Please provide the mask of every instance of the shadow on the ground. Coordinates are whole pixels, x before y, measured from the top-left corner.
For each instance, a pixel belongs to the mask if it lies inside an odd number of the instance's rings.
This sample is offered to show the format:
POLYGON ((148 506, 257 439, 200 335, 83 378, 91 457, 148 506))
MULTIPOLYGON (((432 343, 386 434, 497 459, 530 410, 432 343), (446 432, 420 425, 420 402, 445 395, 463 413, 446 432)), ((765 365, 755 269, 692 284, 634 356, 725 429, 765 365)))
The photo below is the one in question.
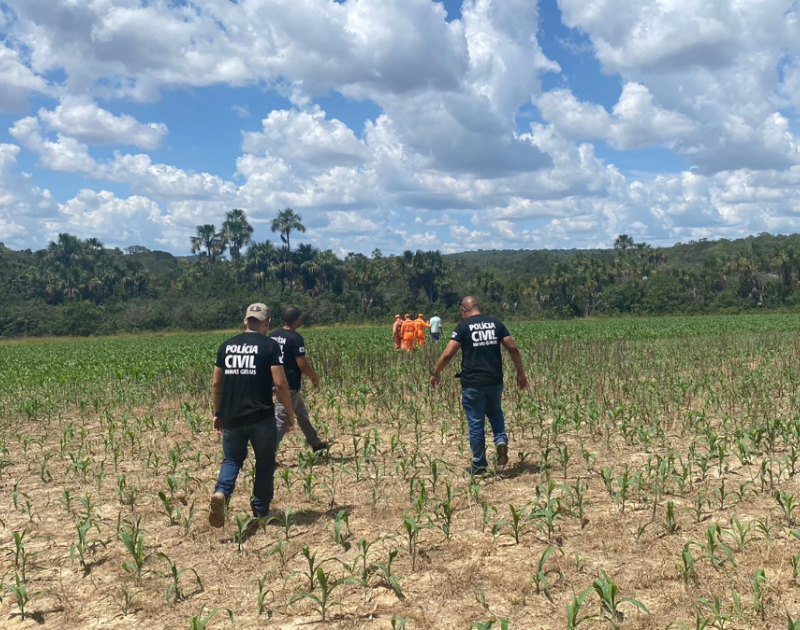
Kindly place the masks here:
POLYGON ((497 476, 503 479, 513 479, 525 474, 538 474, 542 472, 543 467, 538 463, 531 461, 525 461, 523 462, 519 462, 505 469, 498 471, 497 476))
POLYGON ((326 518, 331 520, 335 519, 336 515, 342 510, 349 512, 353 510, 355 506, 351 505, 338 505, 328 510, 300 510, 291 514, 290 521, 291 525, 311 525, 321 520, 326 518))

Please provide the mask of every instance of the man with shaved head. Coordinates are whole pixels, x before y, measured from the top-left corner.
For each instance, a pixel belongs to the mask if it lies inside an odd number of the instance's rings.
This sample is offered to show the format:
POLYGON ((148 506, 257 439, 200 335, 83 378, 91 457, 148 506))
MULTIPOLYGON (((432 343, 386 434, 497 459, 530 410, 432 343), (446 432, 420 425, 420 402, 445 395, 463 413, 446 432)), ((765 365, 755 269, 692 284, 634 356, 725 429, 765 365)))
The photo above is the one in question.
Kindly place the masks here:
POLYGON ((528 380, 525 373, 520 352, 505 325, 498 319, 481 313, 478 301, 472 296, 467 296, 460 303, 461 321, 452 333, 450 341, 437 362, 430 379, 431 387, 437 387, 441 381, 441 373, 461 349, 462 355, 460 378, 462 387, 462 405, 467 416, 472 462, 468 470, 472 474, 482 474, 488 467, 485 440, 485 420, 487 416, 493 433, 497 457, 497 465, 501 467, 508 463, 508 440, 502 407, 503 373, 501 345, 506 348, 517 370, 517 385, 522 389, 528 388, 528 380))

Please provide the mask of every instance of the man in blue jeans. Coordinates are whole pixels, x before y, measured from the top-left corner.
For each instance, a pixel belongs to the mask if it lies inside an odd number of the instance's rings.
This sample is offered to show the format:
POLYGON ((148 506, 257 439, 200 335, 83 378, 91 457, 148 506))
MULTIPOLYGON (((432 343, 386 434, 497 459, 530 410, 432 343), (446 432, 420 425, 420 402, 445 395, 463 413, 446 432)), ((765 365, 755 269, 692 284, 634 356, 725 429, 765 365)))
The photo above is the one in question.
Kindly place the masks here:
POLYGON ((488 467, 485 442, 485 418, 488 418, 493 433, 497 456, 497 465, 501 467, 508 463, 508 441, 502 407, 503 371, 501 345, 506 348, 517 370, 517 385, 522 389, 528 388, 528 380, 524 370, 521 354, 507 328, 499 319, 481 314, 477 299, 469 295, 462 300, 460 306, 462 319, 451 335, 451 339, 435 366, 430 381, 432 387, 438 386, 441 381, 441 373, 458 352, 463 351, 460 376, 462 388, 462 404, 467 417, 472 458, 472 463, 468 470, 473 474, 482 474, 488 467))
POLYGON ((252 521, 247 533, 252 535, 267 516, 274 491, 274 474, 276 465, 277 431, 273 398, 273 386, 286 411, 286 423, 290 428, 294 426, 294 413, 279 345, 266 335, 271 322, 269 308, 261 302, 247 307, 244 322, 246 331, 226 341, 219 348, 214 370, 212 389, 215 431, 222 434, 223 459, 214 493, 210 499, 209 524, 214 527, 223 527, 225 519, 225 507, 234 490, 238 475, 247 456, 248 441, 253 449, 256 464, 251 505, 253 514, 258 520, 252 521))

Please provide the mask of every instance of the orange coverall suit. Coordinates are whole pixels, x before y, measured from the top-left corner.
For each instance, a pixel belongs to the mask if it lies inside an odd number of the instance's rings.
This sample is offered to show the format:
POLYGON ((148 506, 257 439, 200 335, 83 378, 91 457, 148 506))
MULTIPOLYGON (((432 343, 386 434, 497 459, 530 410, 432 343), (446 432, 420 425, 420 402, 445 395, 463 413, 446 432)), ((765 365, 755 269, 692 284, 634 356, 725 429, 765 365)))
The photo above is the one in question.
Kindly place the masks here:
POLYGON ((415 336, 416 326, 415 322, 410 319, 407 319, 402 322, 401 330, 403 345, 402 344, 403 349, 409 352, 413 350, 415 336))
POLYGON ((431 326, 421 318, 417 318, 414 322, 416 330, 416 337, 417 345, 422 346, 425 344, 425 329, 431 326))
POLYGON ((402 335, 401 330, 403 321, 398 317, 393 324, 392 329, 394 344, 396 350, 400 350, 402 342, 402 335))

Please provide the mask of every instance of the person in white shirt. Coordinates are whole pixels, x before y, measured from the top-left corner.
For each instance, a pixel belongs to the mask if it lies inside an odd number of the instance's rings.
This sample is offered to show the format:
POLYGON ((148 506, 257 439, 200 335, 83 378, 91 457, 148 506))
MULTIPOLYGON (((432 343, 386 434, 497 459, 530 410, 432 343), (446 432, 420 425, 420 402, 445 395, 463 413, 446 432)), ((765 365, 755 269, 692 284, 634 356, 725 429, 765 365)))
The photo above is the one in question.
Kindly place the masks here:
POLYGON ((442 321, 437 312, 433 314, 435 315, 429 321, 431 336, 434 341, 439 341, 442 328, 442 321))

